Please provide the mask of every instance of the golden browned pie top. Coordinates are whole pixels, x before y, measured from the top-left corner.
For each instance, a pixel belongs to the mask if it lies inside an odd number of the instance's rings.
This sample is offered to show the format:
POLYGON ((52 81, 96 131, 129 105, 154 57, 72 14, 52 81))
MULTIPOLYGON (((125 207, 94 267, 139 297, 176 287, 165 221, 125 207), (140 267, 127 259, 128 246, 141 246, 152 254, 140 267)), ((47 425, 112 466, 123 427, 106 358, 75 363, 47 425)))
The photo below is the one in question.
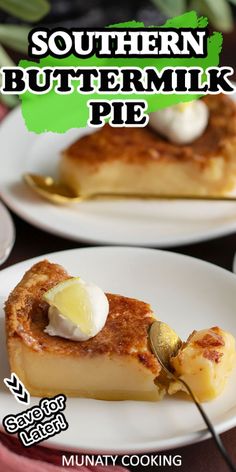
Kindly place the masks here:
POLYGON ((29 347, 37 351, 47 351, 59 354, 78 356, 88 356, 92 357, 99 354, 133 355, 144 365, 157 375, 161 368, 149 348, 147 332, 153 320, 153 314, 148 304, 138 300, 117 295, 107 294, 109 302, 109 314, 104 328, 94 337, 86 341, 73 341, 56 336, 51 336, 43 331, 48 323, 48 304, 42 300, 43 294, 48 290, 63 280, 70 278, 66 271, 60 266, 45 260, 34 265, 26 274, 10 295, 5 305, 6 319, 6 326, 8 339, 17 336, 29 347))
MULTIPOLYGON (((224 353, 217 349, 225 345, 225 342, 219 327, 216 326, 209 329, 207 333, 200 339, 197 339, 194 343, 196 347, 201 349, 203 357, 215 362, 219 363, 224 353)), ((193 331, 193 332, 188 338, 187 342, 191 342, 191 340, 196 332, 197 331, 193 331)), ((181 347, 181 351, 182 349, 184 347, 181 347)))
POLYGON ((105 162, 110 162, 114 160, 122 160, 127 162, 146 163, 153 161, 177 159, 195 159, 203 163, 211 156, 220 156, 224 155, 224 149, 230 141, 236 147, 236 106, 232 99, 222 94, 217 95, 209 95, 201 99, 208 105, 210 111, 208 127, 202 135, 192 143, 187 145, 176 145, 171 143, 159 135, 148 127, 140 128, 117 128, 106 125, 94 133, 80 138, 65 151, 66 156, 72 160, 81 163, 85 162, 95 168, 105 162))

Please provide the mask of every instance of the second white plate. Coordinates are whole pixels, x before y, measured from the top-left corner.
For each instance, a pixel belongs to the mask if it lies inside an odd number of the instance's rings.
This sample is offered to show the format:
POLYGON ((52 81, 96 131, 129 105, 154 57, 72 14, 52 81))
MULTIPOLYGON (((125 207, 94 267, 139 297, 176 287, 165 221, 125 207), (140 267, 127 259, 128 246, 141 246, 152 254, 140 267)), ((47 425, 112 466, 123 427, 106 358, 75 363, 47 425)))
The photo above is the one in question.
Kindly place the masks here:
POLYGON ((175 202, 132 200, 86 202, 65 207, 56 206, 41 199, 23 184, 22 179, 23 173, 28 171, 48 175, 55 175, 59 160, 60 152, 76 139, 92 130, 72 130, 62 135, 47 133, 40 135, 28 132, 22 118, 20 108, 10 114, 4 121, 0 129, 1 152, 4 157, 4 164, 1 169, 0 180, 0 191, 3 199, 13 211, 30 223, 42 229, 57 235, 78 241, 84 241, 102 244, 114 244, 165 247, 199 241, 226 234, 236 230, 236 203, 216 202, 193 202, 189 201, 175 202))
POLYGON ((15 231, 14 224, 13 222, 10 214, 4 205, 0 202, 0 265, 4 263, 4 262, 8 257, 11 251, 15 241, 15 231))

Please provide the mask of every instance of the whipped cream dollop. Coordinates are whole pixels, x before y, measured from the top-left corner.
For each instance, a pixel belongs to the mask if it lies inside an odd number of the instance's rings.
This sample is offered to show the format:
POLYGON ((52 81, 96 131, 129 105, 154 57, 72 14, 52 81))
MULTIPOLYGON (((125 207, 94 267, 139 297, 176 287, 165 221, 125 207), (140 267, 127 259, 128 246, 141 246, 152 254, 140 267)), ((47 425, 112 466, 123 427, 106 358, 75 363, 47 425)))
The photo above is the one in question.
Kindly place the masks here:
POLYGON ((149 125, 156 131, 164 136, 170 141, 177 144, 186 144, 193 141, 202 135, 208 124, 209 116, 209 111, 207 105, 201 100, 196 100, 191 102, 178 104, 152 113, 149 116, 149 125))
MULTIPOLYGON (((71 304, 71 298, 64 300, 61 305, 55 304, 51 300, 48 312, 49 323, 45 329, 46 333, 52 336, 58 336, 76 341, 84 341, 93 337, 101 331, 106 322, 109 311, 109 302, 103 290, 97 286, 79 279, 78 286, 74 285, 72 292, 68 292, 68 296, 74 297, 73 304, 73 316, 71 316, 70 308, 71 304), (76 301, 79 300, 78 307, 78 313, 76 313, 76 301)), ((66 292, 64 297, 67 297, 66 292)))

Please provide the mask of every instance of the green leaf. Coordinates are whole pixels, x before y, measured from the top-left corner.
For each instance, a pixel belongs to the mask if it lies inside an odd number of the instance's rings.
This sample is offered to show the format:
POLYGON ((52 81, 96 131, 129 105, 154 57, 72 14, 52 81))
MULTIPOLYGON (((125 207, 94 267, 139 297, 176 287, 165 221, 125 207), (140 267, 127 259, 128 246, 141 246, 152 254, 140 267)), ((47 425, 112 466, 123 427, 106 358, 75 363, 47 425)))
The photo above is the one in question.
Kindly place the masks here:
POLYGON ((19 103, 19 98, 15 95, 6 95, 0 94, 0 101, 10 108, 12 108, 18 105, 19 103))
POLYGON ((201 12, 207 16, 208 16, 209 20, 212 24, 215 27, 219 30, 225 32, 232 31, 234 25, 232 11, 226 0, 201 0, 201 12))
POLYGON ((194 10, 198 13, 199 13, 199 3, 202 3, 198 1, 200 0, 190 0, 188 3, 188 9, 189 11, 194 10))
POLYGON ((0 0, 0 9, 2 9, 8 13, 19 18, 23 20, 32 22, 40 20, 43 17, 48 13, 50 9, 50 5, 48 0, 0 0))
POLYGON ((10 57, 6 52, 2 46, 0 44, 0 67, 9 66, 11 67, 15 65, 14 63, 10 57))
MULTIPOLYGON (((0 67, 7 66, 13 66, 15 65, 11 58, 8 55, 2 46, 0 44, 0 67)), ((19 102, 19 100, 17 96, 15 95, 6 95, 0 94, 0 98, 2 102, 6 104, 7 106, 12 107, 16 106, 19 102)), ((1 84, 1 77, 0 79, 0 86, 1 84)))
POLYGON ((16 50, 20 52, 27 53, 28 49, 28 36, 30 29, 30 28, 26 26, 8 25, 4 25, 0 24, 0 42, 14 50, 16 50))
POLYGON ((153 4, 157 6, 161 12, 168 16, 172 16, 172 17, 180 15, 186 11, 186 0, 152 0, 153 4))

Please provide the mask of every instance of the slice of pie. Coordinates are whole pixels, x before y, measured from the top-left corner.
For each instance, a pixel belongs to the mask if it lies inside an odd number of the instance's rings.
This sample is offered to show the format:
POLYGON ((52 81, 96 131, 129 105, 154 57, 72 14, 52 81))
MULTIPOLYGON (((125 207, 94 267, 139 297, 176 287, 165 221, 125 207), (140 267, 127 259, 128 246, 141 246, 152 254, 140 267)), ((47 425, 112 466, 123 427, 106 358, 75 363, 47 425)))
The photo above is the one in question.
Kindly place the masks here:
MULTIPOLYGON (((175 373, 189 385, 199 401, 209 401, 220 395, 224 389, 231 372, 235 366, 236 361, 235 340, 231 334, 217 327, 193 332, 188 338, 187 342, 183 343, 176 356, 171 359, 171 364, 175 373)), ((180 390, 185 390, 182 383, 175 381, 169 385, 168 393, 173 394, 180 390)))
POLYGON ((109 302, 109 314, 104 328, 94 337, 86 341, 72 341, 61 337, 48 335, 44 330, 48 323, 48 304, 43 301, 43 294, 59 283, 69 278, 67 272, 60 266, 46 261, 42 261, 31 268, 10 295, 5 305, 7 342, 11 370, 17 374, 32 395, 41 396, 53 396, 59 393, 63 393, 67 395, 109 400, 159 400, 164 394, 163 386, 157 384, 157 380, 161 369, 158 362, 150 350, 148 342, 148 330, 154 319, 154 315, 149 305, 141 301, 117 295, 107 294, 109 302))
POLYGON ((83 195, 114 193, 120 193, 144 195, 166 195, 170 194, 183 195, 225 195, 234 189, 236 185, 236 105, 231 99, 223 95, 210 95, 203 98, 209 109, 209 122, 204 134, 190 144, 186 145, 173 144, 149 128, 113 128, 107 125, 95 132, 79 139, 63 152, 60 164, 60 179, 77 193, 83 195))

